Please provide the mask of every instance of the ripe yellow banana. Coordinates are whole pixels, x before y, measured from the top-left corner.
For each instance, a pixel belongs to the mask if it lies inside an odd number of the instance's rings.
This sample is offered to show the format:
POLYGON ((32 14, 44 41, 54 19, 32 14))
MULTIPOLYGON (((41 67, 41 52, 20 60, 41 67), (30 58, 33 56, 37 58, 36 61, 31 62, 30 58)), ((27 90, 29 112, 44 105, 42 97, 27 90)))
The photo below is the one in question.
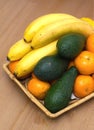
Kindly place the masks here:
POLYGON ((32 41, 32 39, 33 37, 40 28, 45 26, 58 20, 64 20, 66 18, 75 18, 75 17, 69 14, 57 13, 51 13, 53 14, 49 14, 41 16, 36 19, 29 24, 25 30, 24 34, 24 38, 26 42, 28 42, 32 41))
POLYGON ((17 65, 16 69, 15 70, 15 74, 17 78, 21 78, 25 77, 32 72, 35 66, 40 59, 45 56, 49 55, 53 55, 57 53, 56 45, 57 41, 55 41, 51 43, 46 46, 43 47, 38 49, 33 50, 27 54, 21 59, 17 65))
POLYGON ((64 20, 60 20, 45 26, 46 27, 41 28, 36 34, 33 39, 31 45, 32 48, 38 48, 48 44, 49 43, 57 39, 63 35, 69 32, 73 32, 80 33, 84 34, 86 36, 91 35, 89 34, 94 33, 94 31, 92 27, 93 26, 91 26, 86 22, 76 18, 75 19, 73 18, 67 18, 64 20))
POLYGON ((7 57, 8 60, 13 61, 21 59, 22 57, 30 51, 32 50, 30 44, 28 44, 22 39, 18 41, 10 47, 7 57))
POLYGON ((94 28, 94 20, 90 18, 86 17, 82 17, 81 20, 86 21, 88 23, 94 28))

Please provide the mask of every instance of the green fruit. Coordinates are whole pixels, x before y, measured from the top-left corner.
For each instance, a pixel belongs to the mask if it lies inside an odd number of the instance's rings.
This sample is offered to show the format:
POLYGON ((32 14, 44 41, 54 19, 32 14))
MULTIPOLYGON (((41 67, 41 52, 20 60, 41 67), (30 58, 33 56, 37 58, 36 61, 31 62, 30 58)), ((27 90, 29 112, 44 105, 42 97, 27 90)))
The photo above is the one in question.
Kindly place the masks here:
POLYGON ((73 33, 69 33, 67 34, 66 34, 59 39, 57 43, 57 46, 58 52, 61 56, 65 58, 72 59, 76 57, 83 49, 85 46, 86 38, 83 34, 73 33))
POLYGON ((76 68, 74 67, 72 67, 64 73, 61 78, 52 85, 48 91, 44 101, 44 105, 49 111, 53 113, 57 112, 62 109, 66 107, 68 105, 71 98, 71 96, 75 80, 78 74, 78 72, 76 68))
POLYGON ((44 57, 40 60, 39 61, 35 67, 34 69, 34 73, 38 79, 45 81, 50 81, 55 80, 61 76, 63 72, 67 69, 69 61, 63 58, 61 60, 61 57, 57 55, 53 55, 49 56, 46 56, 44 57))

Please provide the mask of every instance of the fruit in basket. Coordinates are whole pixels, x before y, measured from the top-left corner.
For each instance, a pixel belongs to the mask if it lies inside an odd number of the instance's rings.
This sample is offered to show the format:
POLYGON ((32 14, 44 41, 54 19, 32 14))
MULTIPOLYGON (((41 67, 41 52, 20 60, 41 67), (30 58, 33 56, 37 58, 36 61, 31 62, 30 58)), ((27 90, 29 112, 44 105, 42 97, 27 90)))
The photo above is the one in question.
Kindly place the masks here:
POLYGON ((90 52, 85 50, 86 51, 83 51, 74 59, 74 63, 76 67, 80 73, 81 74, 89 75, 90 74, 94 73, 94 53, 90 52))
POLYGON ((85 46, 86 38, 83 34, 75 33, 69 33, 64 35, 58 40, 57 45, 58 52, 60 55, 61 56, 65 58, 72 59, 76 57, 83 49, 85 46))
MULTIPOLYGON (((53 113, 57 112, 62 109, 66 107, 69 104, 73 88, 75 81, 76 78, 78 74, 79 66, 80 65, 84 66, 83 64, 79 64, 82 62, 79 59, 76 63, 76 58, 74 61, 73 59, 73 64, 68 66, 67 70, 59 79, 52 81, 51 80, 51 85, 47 82, 42 81, 35 76, 33 72, 35 66, 41 58, 42 58, 49 55, 53 55, 58 53, 57 51, 56 44, 58 39, 62 36, 69 33, 78 33, 86 38, 94 32, 93 26, 92 26, 86 22, 83 21, 72 16, 64 14, 61 14, 59 18, 59 13, 56 18, 56 13, 52 18, 52 14, 50 14, 51 17, 42 16, 42 17, 37 19, 30 24, 26 29, 24 35, 24 40, 22 40, 18 41, 19 44, 12 46, 16 46, 12 49, 10 56, 8 53, 8 58, 10 61, 14 61, 18 59, 20 59, 20 60, 16 67, 13 67, 13 72, 9 69, 12 73, 14 73, 17 78, 20 79, 27 78, 28 74, 32 74, 32 79, 28 82, 27 87, 28 91, 33 94, 36 98, 40 100, 40 99, 44 100, 44 105, 47 109, 53 113), (76 66, 78 67, 76 69, 75 65, 76 66), (52 43, 50 42, 55 41, 52 43)), ((93 68, 94 65, 89 66, 89 64, 85 67, 81 68, 82 69, 84 68, 85 72, 87 72, 86 68, 89 68, 90 73, 92 68, 92 71, 92 78, 94 73, 93 68)), ((90 91, 93 91, 92 86, 92 82, 91 84, 90 91)), ((75 47, 78 48, 76 44, 75 43, 75 47)), ((49 72, 47 76, 50 76, 49 72)), ((75 94, 76 92, 77 94, 77 88, 76 90, 75 94)), ((90 48, 94 48, 92 47, 90 46, 90 48)), ((60 67, 58 67, 57 71, 60 67)), ((85 87, 83 87, 84 89, 84 93, 85 87)), ((83 49, 84 45, 83 48, 81 45, 82 49, 83 49)))
POLYGON ((23 77, 31 73, 33 70, 38 61, 45 56, 50 55, 58 54, 57 53, 56 45, 57 41, 55 41, 51 43, 46 46, 43 47, 38 49, 33 50, 24 56, 19 62, 15 70, 15 75, 18 79, 19 78, 23 77))
POLYGON ((65 34, 72 32, 79 33, 80 33, 87 37, 88 36, 94 32, 93 28, 87 23, 81 20, 76 18, 77 19, 71 18, 66 18, 66 19, 62 21, 63 20, 56 21, 55 23, 49 24, 46 26, 42 28, 37 32, 32 40, 31 45, 31 46, 33 49, 41 47, 46 45, 53 41, 58 39, 65 34))
POLYGON ((94 53, 94 33, 92 34, 89 36, 88 36, 86 44, 86 50, 87 50, 94 53))
POLYGON ((18 60, 20 59, 30 51, 32 50, 30 44, 28 44, 22 39, 16 42, 16 43, 11 46, 8 52, 7 58, 9 61, 13 61, 18 60))
POLYGON ((28 91, 34 95, 37 99, 42 100, 46 97, 45 96, 51 85, 47 82, 42 81, 36 78, 32 78, 32 79, 28 81, 27 88, 28 91))
POLYGON ((57 112, 62 109, 66 107, 69 103, 73 89, 74 83, 76 78, 78 74, 78 70, 74 67, 72 67, 66 71, 61 77, 61 78, 56 81, 50 88, 48 91, 44 100, 44 105, 49 111, 53 113, 57 112))
POLYGON ((76 97, 81 98, 82 98, 92 93, 93 91, 94 93, 94 79, 89 75, 78 75, 75 81, 74 86, 73 92, 76 97))
POLYGON ((26 28, 24 32, 24 38, 26 42, 31 42, 33 37, 34 37, 34 36, 42 27, 46 26, 51 23, 56 22, 58 20, 64 20, 66 18, 75 18, 75 17, 69 14, 59 13, 50 13, 52 14, 47 14, 39 17, 32 21, 26 28))
POLYGON ((38 76, 38 79, 45 81, 50 81, 58 79, 63 73, 67 68, 69 63, 69 60, 62 58, 58 55, 49 55, 51 56, 46 56, 40 59, 34 69, 33 72, 34 73, 37 78, 38 76))

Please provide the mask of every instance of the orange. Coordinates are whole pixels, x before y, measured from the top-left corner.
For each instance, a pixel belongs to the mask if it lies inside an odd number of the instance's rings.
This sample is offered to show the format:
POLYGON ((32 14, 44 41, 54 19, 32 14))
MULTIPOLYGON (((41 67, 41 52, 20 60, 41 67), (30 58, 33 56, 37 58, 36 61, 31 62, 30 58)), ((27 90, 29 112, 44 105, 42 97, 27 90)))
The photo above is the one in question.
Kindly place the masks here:
POLYGON ((83 51, 74 59, 74 63, 76 67, 80 73, 81 74, 85 74, 86 75, 94 73, 94 53, 87 51, 83 51))
POLYGON ((36 78, 32 78, 29 82, 28 81, 27 88, 31 94, 32 93, 37 99, 41 99, 41 100, 45 98, 45 96, 51 85, 47 82, 42 81, 36 78))
POLYGON ((94 80, 94 73, 91 75, 94 80))
POLYGON ((86 50, 87 50, 94 53, 94 34, 92 34, 87 38, 86 45, 86 50))
POLYGON ((8 68, 12 74, 13 72, 14 74, 14 71, 16 67, 16 65, 17 65, 19 61, 18 60, 16 61, 12 61, 8 64, 8 68))
POLYGON ((32 78, 37 78, 35 74, 32 72, 31 76, 32 74, 32 78))
POLYGON ((73 66, 75 66, 74 63, 74 61, 70 61, 69 66, 68 64, 68 69, 73 66))
POLYGON ((76 97, 81 98, 82 98, 88 95, 94 91, 94 80, 91 76, 87 75, 78 75, 76 79, 74 84, 74 88, 73 92, 76 97))

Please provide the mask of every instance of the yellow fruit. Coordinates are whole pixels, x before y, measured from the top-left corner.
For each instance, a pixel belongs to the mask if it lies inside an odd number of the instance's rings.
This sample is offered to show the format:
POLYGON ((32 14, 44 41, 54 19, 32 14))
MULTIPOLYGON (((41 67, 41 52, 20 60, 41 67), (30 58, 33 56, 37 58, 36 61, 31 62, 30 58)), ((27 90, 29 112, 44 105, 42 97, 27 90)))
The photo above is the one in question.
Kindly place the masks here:
POLYGON ((83 17, 81 18, 84 22, 85 21, 88 23, 94 28, 94 20, 90 19, 92 18, 87 17, 83 17))
POLYGON ((24 38, 26 42, 31 42, 36 33, 41 29, 39 28, 41 28, 48 25, 49 24, 54 22, 58 20, 64 20, 66 18, 75 18, 75 17, 69 14, 59 13, 50 13, 52 14, 47 14, 39 17, 34 20, 29 24, 25 30, 24 34, 24 38))
POLYGON ((73 18, 68 18, 64 20, 55 21, 57 22, 49 24, 48 25, 42 28, 37 32, 32 40, 31 45, 31 47, 35 49, 36 48, 38 48, 46 45, 58 39, 65 34, 72 32, 77 33, 83 34, 83 35, 87 37, 94 32, 93 28, 87 23, 79 19, 73 18))
POLYGON ((8 52, 8 53, 7 57, 9 61, 13 61, 21 59, 22 57, 32 50, 30 44, 28 44, 22 39, 18 41, 11 46, 8 52))

